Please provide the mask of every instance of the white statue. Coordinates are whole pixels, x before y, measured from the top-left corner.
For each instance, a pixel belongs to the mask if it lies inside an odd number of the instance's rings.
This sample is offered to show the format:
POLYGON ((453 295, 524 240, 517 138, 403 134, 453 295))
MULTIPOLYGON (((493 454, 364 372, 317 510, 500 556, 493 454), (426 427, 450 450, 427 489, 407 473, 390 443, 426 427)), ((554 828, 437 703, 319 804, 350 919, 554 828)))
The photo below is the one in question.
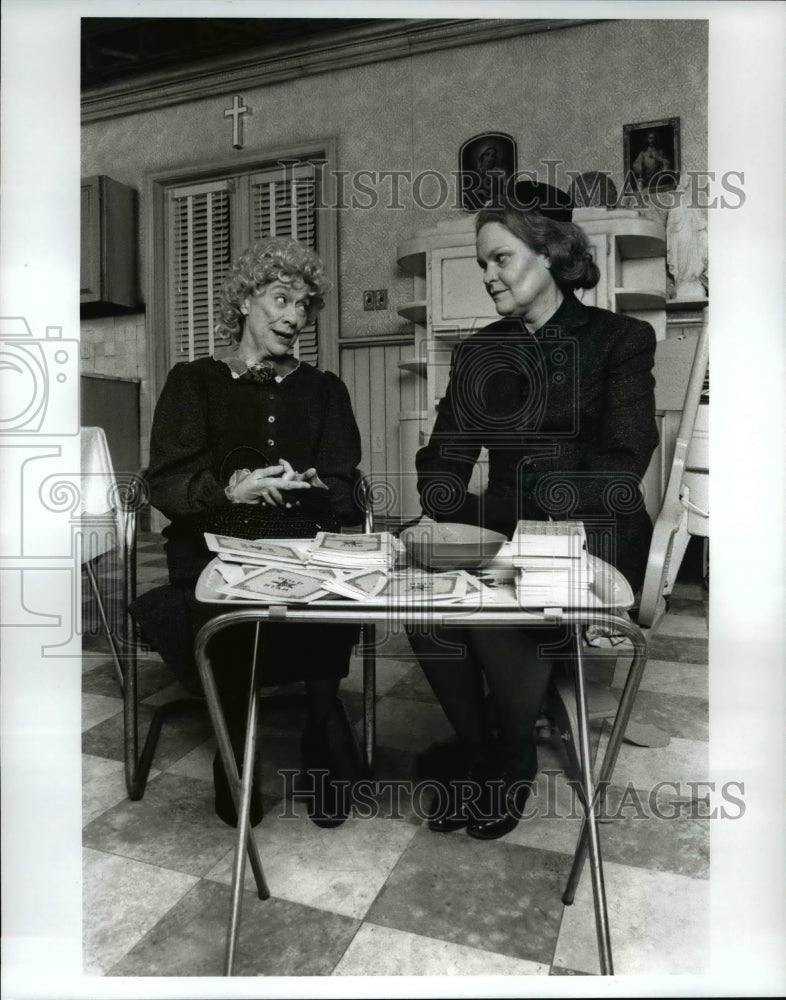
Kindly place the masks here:
POLYGON ((667 237, 667 263, 674 282, 675 299, 691 300, 705 297, 707 293, 707 277, 708 249, 706 209, 695 206, 691 203, 689 175, 682 174, 675 190, 675 206, 669 209, 666 229, 667 237))

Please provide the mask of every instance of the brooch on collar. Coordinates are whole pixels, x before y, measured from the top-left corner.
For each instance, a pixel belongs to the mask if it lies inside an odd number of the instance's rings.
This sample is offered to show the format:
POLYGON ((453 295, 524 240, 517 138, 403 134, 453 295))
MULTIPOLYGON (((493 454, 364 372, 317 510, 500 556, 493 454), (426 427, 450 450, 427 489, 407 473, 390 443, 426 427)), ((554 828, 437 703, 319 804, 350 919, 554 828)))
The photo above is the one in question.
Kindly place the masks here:
POLYGON ((262 384, 266 384, 272 381, 276 378, 276 369, 269 363, 264 361, 254 364, 248 365, 248 372, 252 379, 262 384))

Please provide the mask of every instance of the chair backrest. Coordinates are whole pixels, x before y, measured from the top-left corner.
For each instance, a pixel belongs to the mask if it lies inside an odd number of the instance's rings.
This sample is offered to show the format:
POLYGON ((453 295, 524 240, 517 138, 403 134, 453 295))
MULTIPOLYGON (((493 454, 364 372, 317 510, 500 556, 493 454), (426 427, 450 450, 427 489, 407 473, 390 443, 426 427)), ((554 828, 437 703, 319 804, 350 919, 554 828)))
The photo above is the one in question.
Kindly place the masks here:
POLYGON ((123 524, 117 508, 118 489, 112 462, 103 428, 97 427, 82 427, 80 431, 81 459, 80 492, 80 511, 82 523, 81 542, 81 562, 87 562, 114 549, 121 543, 123 524))
POLYGON ((708 330, 705 323, 698 337, 686 391, 669 474, 660 511, 655 522, 638 614, 638 624, 643 627, 653 627, 665 612, 665 596, 669 591, 685 552, 689 533, 688 510, 683 498, 683 488, 687 462, 708 364, 708 330))
MULTIPOLYGON (((121 606, 125 610, 136 596, 136 550, 137 518, 148 496, 143 475, 124 475, 122 481, 117 480, 103 427, 81 427, 80 432, 81 456, 81 562, 85 563, 111 552, 116 554, 122 576, 122 591, 121 606)), ((123 612, 122 634, 128 630, 128 621, 123 612)))
POLYGON ((358 469, 353 487, 353 498, 361 518, 362 531, 368 535, 374 531, 374 495, 373 486, 367 476, 358 469))

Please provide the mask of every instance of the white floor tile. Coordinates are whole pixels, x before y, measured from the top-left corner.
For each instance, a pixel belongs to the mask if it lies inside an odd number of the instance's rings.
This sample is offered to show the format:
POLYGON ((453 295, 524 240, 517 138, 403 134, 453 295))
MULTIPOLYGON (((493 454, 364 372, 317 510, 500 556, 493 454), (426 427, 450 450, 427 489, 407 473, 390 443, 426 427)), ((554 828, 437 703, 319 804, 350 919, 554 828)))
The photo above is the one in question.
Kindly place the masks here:
MULTIPOLYGON (((708 666, 704 664, 681 663, 672 661, 647 660, 639 690, 671 695, 707 699, 709 690, 708 683, 708 666)), ((622 687, 626 674, 617 672, 614 680, 615 686, 622 687)))
POLYGON ((124 772, 124 766, 122 762, 86 755, 82 755, 82 785, 83 789, 82 812, 82 825, 84 826, 106 810, 124 799, 127 794, 124 772))
POLYGON ((196 877, 85 848, 83 852, 83 960, 84 972, 89 975, 103 975, 132 948, 197 881, 196 877))
MULTIPOLYGON (((289 817, 280 817, 285 805, 277 807, 275 813, 267 815, 255 830, 267 882, 273 896, 360 919, 367 912, 399 858, 417 831, 414 825, 381 819, 349 819, 337 829, 321 829, 309 820, 303 803, 288 803, 289 817)), ((232 851, 205 876, 227 884, 231 883, 233 856, 232 851)), ((254 888, 253 876, 247 866, 245 884, 250 889, 254 888)))
POLYGON ((706 639, 708 635, 708 626, 705 617, 670 614, 665 614, 657 627, 656 632, 657 636, 670 636, 686 638, 695 638, 706 639))
POLYGON ((506 976, 549 975, 548 965, 514 958, 373 924, 363 924, 335 969, 332 975, 359 976, 506 976))
MULTIPOLYGON (((613 784, 621 786, 630 785, 636 789, 649 791, 661 783, 675 783, 679 790, 664 785, 660 794, 666 797, 690 796, 689 782, 707 781, 709 769, 709 743, 702 741, 689 740, 672 737, 667 747, 658 748, 639 747, 622 742, 613 775, 613 784)), ((599 747, 597 761, 601 760, 607 744, 608 734, 604 732, 599 747)))
POLYGON ((117 714, 123 710, 123 703, 121 698, 117 698, 94 694, 82 693, 82 732, 86 731, 117 714))
MULTIPOLYGON (((607 901, 614 972, 619 975, 652 975, 701 974, 706 972, 709 955, 709 918, 710 886, 707 880, 609 863, 603 865, 607 901)), ((589 867, 585 867, 574 904, 566 907, 554 957, 555 965, 591 974, 600 972, 589 867)))

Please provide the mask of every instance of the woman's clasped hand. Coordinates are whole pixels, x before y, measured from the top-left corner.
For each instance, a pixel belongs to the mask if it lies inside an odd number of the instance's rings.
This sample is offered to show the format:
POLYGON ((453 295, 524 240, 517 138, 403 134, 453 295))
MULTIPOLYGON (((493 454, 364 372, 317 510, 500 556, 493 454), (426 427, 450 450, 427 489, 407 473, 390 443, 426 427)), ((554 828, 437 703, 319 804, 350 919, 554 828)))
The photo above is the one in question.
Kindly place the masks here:
POLYGON ((303 472, 296 472, 288 461, 281 459, 277 465, 252 470, 240 469, 232 473, 225 491, 227 498, 234 503, 254 504, 262 502, 271 506, 283 506, 289 508, 300 505, 299 499, 293 499, 298 492, 320 484, 316 469, 311 468, 303 472))

